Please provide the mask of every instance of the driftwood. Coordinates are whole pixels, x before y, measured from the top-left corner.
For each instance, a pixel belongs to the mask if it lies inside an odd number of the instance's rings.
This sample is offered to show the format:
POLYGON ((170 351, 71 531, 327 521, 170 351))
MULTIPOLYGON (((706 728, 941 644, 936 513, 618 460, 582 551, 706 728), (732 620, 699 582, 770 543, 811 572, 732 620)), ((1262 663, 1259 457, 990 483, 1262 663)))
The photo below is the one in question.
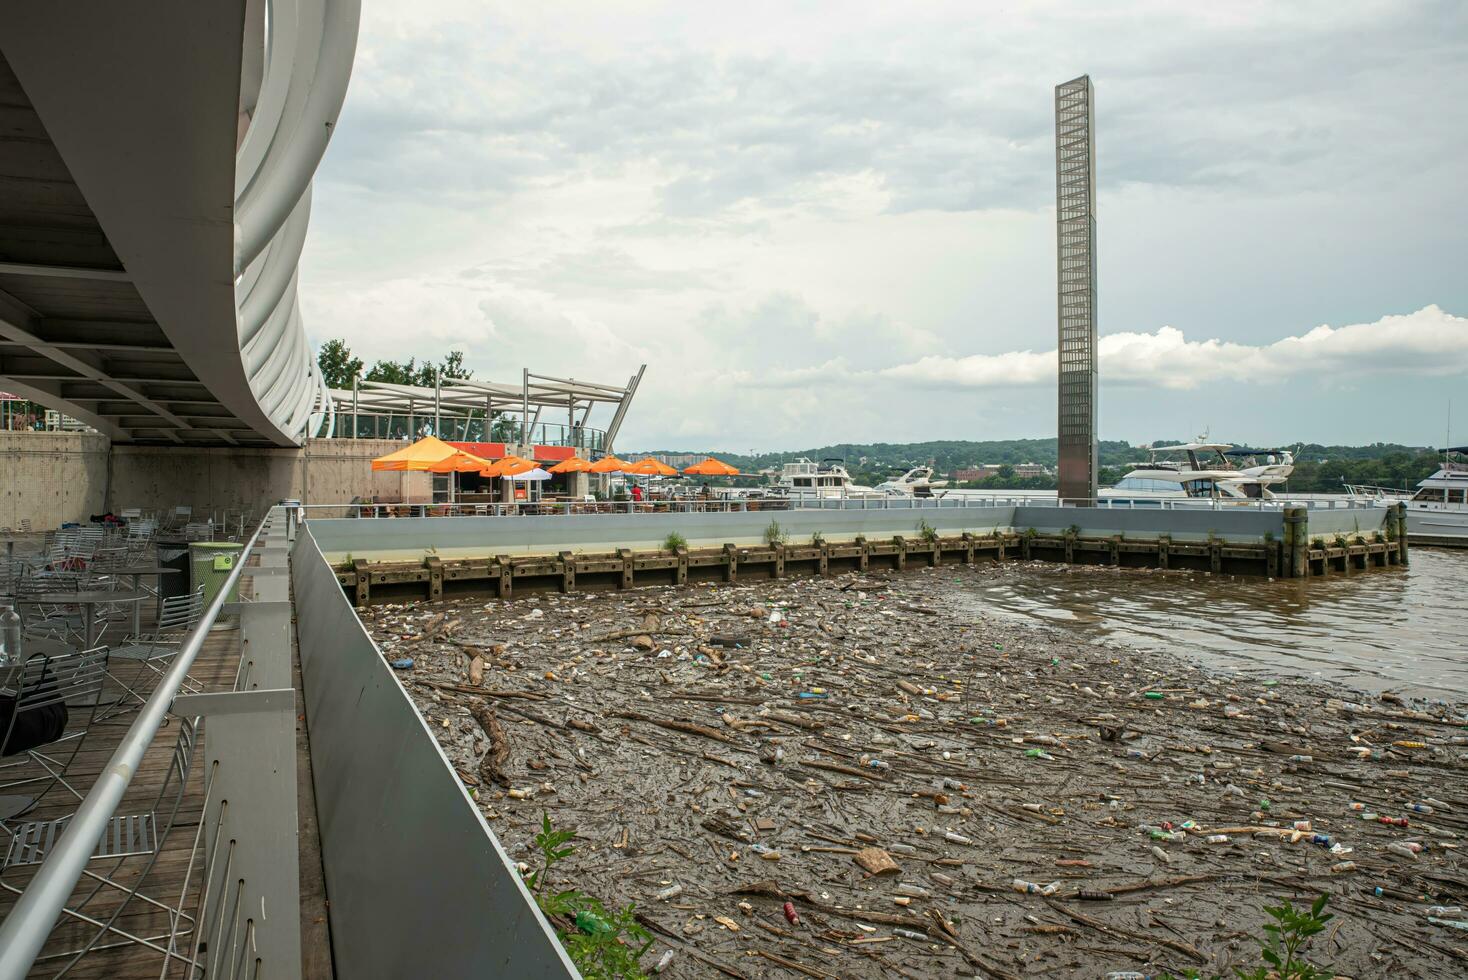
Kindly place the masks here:
POLYGON ((1099 920, 1078 912, 1054 900, 1049 900, 1050 907, 1076 922, 1106 934, 1145 943, 1152 943, 1164 946, 1189 957, 1198 963, 1206 962, 1207 958, 1194 947, 1186 943, 1148 935, 1105 923, 1099 920))
POLYGON ((885 782, 886 780, 876 774, 856 768, 835 763, 830 763, 819 760, 800 760, 800 765, 859 777, 876 782, 885 782))
POLYGON ((507 788, 510 782, 503 769, 509 758, 509 749, 507 737, 492 708, 483 702, 475 702, 471 707, 471 714, 484 731, 490 742, 490 747, 480 763, 479 774, 481 781, 490 781, 507 788))
POLYGON ((714 729, 696 723, 666 719, 660 719, 637 712, 631 711, 622 711, 611 715, 615 717, 646 722, 669 730, 698 735, 717 740, 726 744, 738 745, 739 743, 714 729))

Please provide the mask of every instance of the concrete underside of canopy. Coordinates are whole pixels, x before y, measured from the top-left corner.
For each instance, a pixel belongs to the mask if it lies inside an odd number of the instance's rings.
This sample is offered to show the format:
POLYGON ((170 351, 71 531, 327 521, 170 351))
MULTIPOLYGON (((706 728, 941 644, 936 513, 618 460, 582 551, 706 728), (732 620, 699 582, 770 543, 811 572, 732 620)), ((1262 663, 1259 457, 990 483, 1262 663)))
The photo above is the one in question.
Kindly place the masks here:
POLYGON ((430 496, 430 477, 427 473, 373 472, 369 461, 403 446, 401 441, 313 439, 302 449, 232 449, 114 444, 98 433, 0 432, 0 469, 6 477, 0 484, 0 527, 17 527, 26 519, 37 530, 129 508, 165 512, 186 504, 198 515, 245 510, 257 516, 282 499, 299 499, 312 503, 346 503, 365 498, 424 501, 430 496))
POLYGON ((147 4, 88 4, 86 30, 77 30, 71 4, 0 4, 0 386, 81 419, 118 442, 194 445, 291 446, 294 441, 265 414, 250 386, 240 357, 233 273, 235 162, 245 1, 160 0, 147 4))

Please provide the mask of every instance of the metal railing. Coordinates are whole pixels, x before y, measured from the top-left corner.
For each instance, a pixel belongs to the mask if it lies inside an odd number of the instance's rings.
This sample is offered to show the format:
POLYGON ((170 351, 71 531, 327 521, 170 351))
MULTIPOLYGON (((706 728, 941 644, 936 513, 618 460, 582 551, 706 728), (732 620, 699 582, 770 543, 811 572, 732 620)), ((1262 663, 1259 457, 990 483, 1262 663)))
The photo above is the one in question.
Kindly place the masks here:
POLYGON ((235 588, 269 518, 256 527, 229 576, 186 639, 77 810, 60 842, 49 853, 0 926, 0 980, 20 980, 28 974, 81 878, 101 836, 124 797, 146 753, 158 733, 229 596, 235 588))
MULTIPOLYGON (((1056 497, 956 497, 948 496, 918 497, 891 495, 851 497, 676 497, 638 500, 535 500, 491 503, 373 502, 304 505, 305 517, 336 518, 557 516, 665 513, 736 513, 754 511, 942 510, 970 508, 1039 507, 1061 507, 1056 497)), ((1083 506, 1104 509, 1180 511, 1277 512, 1293 506, 1313 510, 1366 510, 1380 507, 1380 502, 1348 499, 1261 499, 1239 500, 1215 498, 1104 498, 1088 499, 1083 506)))

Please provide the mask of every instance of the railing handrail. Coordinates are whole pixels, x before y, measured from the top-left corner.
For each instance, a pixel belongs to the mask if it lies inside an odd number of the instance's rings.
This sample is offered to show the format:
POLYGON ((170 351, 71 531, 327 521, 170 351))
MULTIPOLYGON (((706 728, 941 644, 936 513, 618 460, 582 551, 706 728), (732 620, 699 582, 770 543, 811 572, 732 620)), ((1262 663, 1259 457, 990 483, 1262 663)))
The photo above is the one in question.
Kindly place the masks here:
MULTIPOLYGON (((754 511, 782 512, 813 510, 909 510, 1015 507, 1061 507, 1056 497, 915 497, 893 496, 812 497, 788 496, 761 497, 679 498, 604 501, 558 500, 502 501, 484 503, 436 501, 357 502, 308 504, 301 508, 307 512, 344 511, 354 516, 377 515, 396 509, 413 509, 422 517, 485 516, 513 516, 532 508, 538 516, 652 513, 673 515, 698 512, 723 513, 754 511), (465 511, 481 508, 483 513, 474 515, 465 511)), ((1278 512, 1294 506, 1313 510, 1371 510, 1380 502, 1347 498, 1323 500, 1282 498, 1241 500, 1214 498, 1102 497, 1083 501, 1088 506, 1104 510, 1129 510, 1257 512, 1278 512)))
POLYGON ((0 980, 24 980, 74 890, 103 833, 167 715, 172 702, 199 653, 231 590, 235 587, 271 513, 267 512, 242 550, 239 560, 192 632, 185 639, 175 657, 70 821, 65 834, 49 853, 0 926, 0 980))

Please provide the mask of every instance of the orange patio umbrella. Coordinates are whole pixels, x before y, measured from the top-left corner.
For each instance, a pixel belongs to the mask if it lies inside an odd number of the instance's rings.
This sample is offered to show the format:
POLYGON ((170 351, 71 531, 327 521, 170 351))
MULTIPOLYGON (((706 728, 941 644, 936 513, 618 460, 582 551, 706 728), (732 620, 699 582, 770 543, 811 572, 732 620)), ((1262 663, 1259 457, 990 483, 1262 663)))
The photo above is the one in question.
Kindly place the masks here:
POLYGON ((410 445, 371 461, 371 469, 376 470, 401 471, 406 470, 427 470, 431 465, 442 461, 460 451, 433 436, 427 436, 410 445))
POLYGON ((481 476, 494 477, 503 477, 516 475, 537 468, 537 463, 514 455, 510 455, 489 464, 481 472, 481 476))
POLYGON ((656 476, 678 476, 678 471, 674 468, 669 466, 652 457, 647 457, 627 467, 624 472, 637 475, 656 476))
POLYGON ((471 472, 480 472, 494 464, 490 461, 462 450, 456 450, 453 454, 425 467, 430 472, 438 473, 471 472))
POLYGON ((626 471, 630 464, 614 456, 607 456, 591 465, 587 472, 602 474, 622 472, 626 471))
POLYGON ((585 472, 589 471, 593 464, 589 461, 579 457, 573 456, 547 469, 549 473, 555 474, 585 472))
POLYGON ((710 456, 702 462, 683 469, 683 473, 688 475, 709 476, 737 476, 742 474, 736 468, 710 456))

